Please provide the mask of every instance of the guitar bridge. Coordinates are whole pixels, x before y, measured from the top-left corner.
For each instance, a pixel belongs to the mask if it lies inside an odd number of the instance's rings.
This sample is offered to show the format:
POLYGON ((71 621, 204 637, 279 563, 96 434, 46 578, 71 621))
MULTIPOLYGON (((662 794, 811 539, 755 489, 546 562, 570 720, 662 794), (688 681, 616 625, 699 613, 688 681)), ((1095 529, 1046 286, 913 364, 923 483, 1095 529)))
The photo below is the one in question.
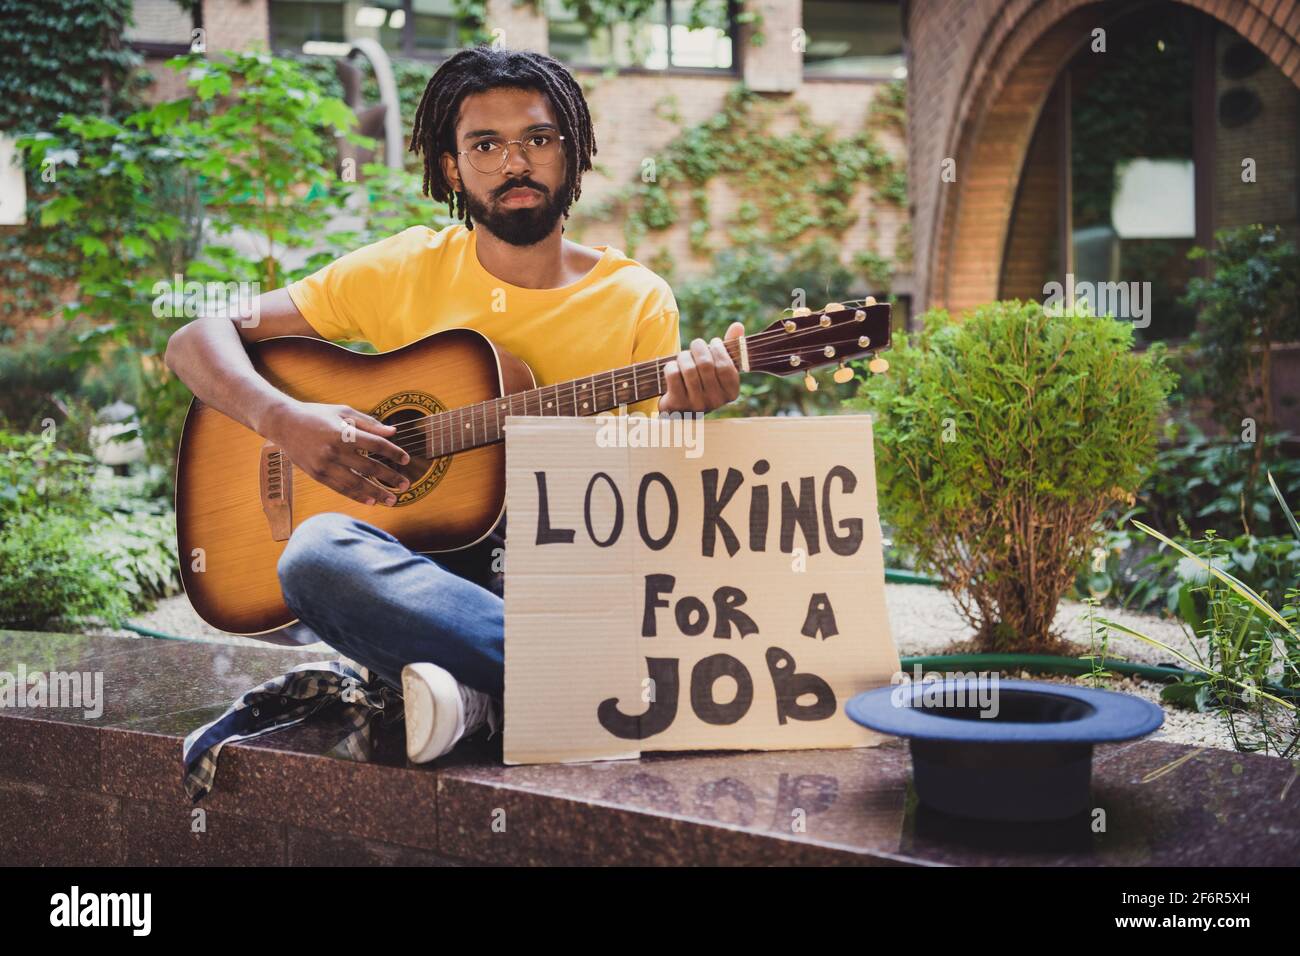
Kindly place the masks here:
POLYGON ((260 496, 263 509, 269 524, 273 541, 281 541, 289 539, 293 527, 292 514, 292 463, 280 447, 268 441, 261 449, 259 472, 260 496))

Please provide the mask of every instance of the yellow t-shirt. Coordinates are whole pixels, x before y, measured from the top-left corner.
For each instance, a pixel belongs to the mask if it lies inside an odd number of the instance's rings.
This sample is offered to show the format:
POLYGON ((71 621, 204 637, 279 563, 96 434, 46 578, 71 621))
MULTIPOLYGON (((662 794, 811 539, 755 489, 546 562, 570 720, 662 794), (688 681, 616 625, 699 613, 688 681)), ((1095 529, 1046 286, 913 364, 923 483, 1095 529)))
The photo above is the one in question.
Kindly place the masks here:
MULTIPOLYGON (((590 272, 575 283, 555 289, 527 289, 500 280, 484 269, 476 254, 476 233, 458 222, 439 231, 420 225, 354 251, 288 287, 289 295, 308 323, 326 340, 367 341, 380 351, 395 349, 434 332, 457 327, 473 328, 529 365, 540 385, 549 385, 680 352, 679 310, 669 285, 654 272, 613 247, 593 246, 604 254, 590 272)), ((658 397, 630 405, 628 411, 652 414, 657 409, 658 397)))

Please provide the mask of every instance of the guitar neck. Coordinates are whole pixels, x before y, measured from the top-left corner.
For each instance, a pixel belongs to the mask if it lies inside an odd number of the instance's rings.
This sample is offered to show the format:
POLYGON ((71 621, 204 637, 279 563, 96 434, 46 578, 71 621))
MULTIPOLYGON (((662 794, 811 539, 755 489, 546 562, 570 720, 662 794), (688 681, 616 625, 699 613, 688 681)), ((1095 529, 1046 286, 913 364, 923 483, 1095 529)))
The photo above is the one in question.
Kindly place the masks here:
MULTIPOLYGON (((504 437, 504 420, 510 415, 551 416, 588 416, 660 396, 666 391, 663 367, 677 358, 675 354, 641 362, 588 376, 512 394, 436 414, 425 420, 424 433, 431 459, 502 441, 504 437)), ((743 336, 726 342, 727 351, 742 369, 743 336)))

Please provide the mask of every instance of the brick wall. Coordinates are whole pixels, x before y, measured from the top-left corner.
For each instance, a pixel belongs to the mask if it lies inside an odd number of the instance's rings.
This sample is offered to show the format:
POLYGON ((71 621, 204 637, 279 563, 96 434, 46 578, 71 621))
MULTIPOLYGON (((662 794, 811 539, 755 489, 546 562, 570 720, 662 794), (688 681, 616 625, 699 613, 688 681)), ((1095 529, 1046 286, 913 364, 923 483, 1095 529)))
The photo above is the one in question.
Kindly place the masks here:
MULTIPOLYGON (((624 76, 602 81, 584 73, 589 85, 588 102, 593 115, 599 151, 595 158, 608 173, 589 172, 584 178, 583 195, 574 212, 635 180, 640 174, 642 161, 668 143, 681 128, 655 115, 655 104, 666 96, 675 96, 683 128, 706 120, 721 110, 726 93, 734 86, 734 79, 661 76, 624 76)), ((847 133, 859 130, 865 122, 872 100, 883 90, 883 83, 818 81, 802 84, 794 94, 772 96, 777 103, 806 104, 811 121, 831 125, 847 133)), ((851 207, 859 219, 841 237, 844 262, 859 251, 872 251, 892 257, 907 212, 885 203, 872 203, 869 188, 859 190, 851 207)), ((669 251, 683 274, 696 274, 708 268, 708 259, 694 256, 688 242, 690 219, 689 202, 681 197, 682 220, 668 230, 650 233, 634 253, 644 263, 661 250, 669 251)), ((735 213, 740 199, 719 179, 710 185, 710 219, 716 244, 725 245, 725 226, 735 213)), ((577 235, 583 243, 624 248, 625 242, 619 221, 586 223, 577 235)), ((881 143, 901 160, 906 148, 900 137, 881 134, 881 143)), ((795 121, 789 112, 773 121, 773 132, 787 132, 795 121)))
POLYGON ((268 0, 203 0, 202 7, 203 28, 206 32, 206 42, 208 50, 246 49, 256 46, 269 49, 269 15, 268 0))
POLYGON ((500 42, 505 46, 514 49, 547 53, 549 48, 547 19, 530 4, 516 5, 515 0, 488 0, 487 13, 489 28, 501 28, 500 42))
POLYGON ((1060 169, 1059 164, 1060 111, 1053 97, 1044 109, 1026 157, 1016 197, 1000 283, 999 298, 1042 299, 1044 283, 1059 276, 1058 260, 1060 203, 1059 198, 1060 169))
MULTIPOLYGON (((1035 123, 1058 71, 1095 28, 1120 11, 1120 5, 1074 0, 913 0, 908 4, 909 78, 909 175, 912 193, 917 305, 940 304, 961 308, 995 297, 1007 238, 1006 230, 1035 123), (941 164, 946 157, 957 162, 957 182, 941 182, 941 164)), ((1289 83, 1300 86, 1300 0, 1181 0, 1227 23, 1265 52, 1289 83)))
POLYGON ((1273 63, 1267 63, 1251 76, 1236 80, 1225 78, 1222 69, 1224 51, 1241 38, 1233 31, 1224 28, 1217 37, 1216 97, 1229 89, 1244 88, 1255 92, 1262 104, 1261 114, 1242 126, 1229 129, 1216 119, 1216 141, 1215 212, 1217 228, 1229 228, 1257 222, 1281 224, 1294 230, 1297 225, 1297 168, 1300 163, 1296 134, 1300 91, 1273 63), (1242 161, 1245 157, 1253 159, 1256 165, 1256 182, 1248 183, 1242 181, 1242 161))

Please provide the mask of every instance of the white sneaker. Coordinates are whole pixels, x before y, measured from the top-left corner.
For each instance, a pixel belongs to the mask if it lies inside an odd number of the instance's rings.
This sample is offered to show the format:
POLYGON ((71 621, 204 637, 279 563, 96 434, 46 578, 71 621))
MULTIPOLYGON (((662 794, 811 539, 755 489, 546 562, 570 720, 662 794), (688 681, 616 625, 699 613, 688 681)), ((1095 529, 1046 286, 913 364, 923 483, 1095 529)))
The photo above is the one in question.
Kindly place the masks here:
POLYGON ((415 663, 404 666, 402 673, 402 683, 406 728, 406 745, 408 757, 414 763, 424 763, 445 755, 465 736, 476 731, 486 722, 494 734, 499 729, 500 719, 491 696, 460 684, 448 671, 432 663, 415 663))

